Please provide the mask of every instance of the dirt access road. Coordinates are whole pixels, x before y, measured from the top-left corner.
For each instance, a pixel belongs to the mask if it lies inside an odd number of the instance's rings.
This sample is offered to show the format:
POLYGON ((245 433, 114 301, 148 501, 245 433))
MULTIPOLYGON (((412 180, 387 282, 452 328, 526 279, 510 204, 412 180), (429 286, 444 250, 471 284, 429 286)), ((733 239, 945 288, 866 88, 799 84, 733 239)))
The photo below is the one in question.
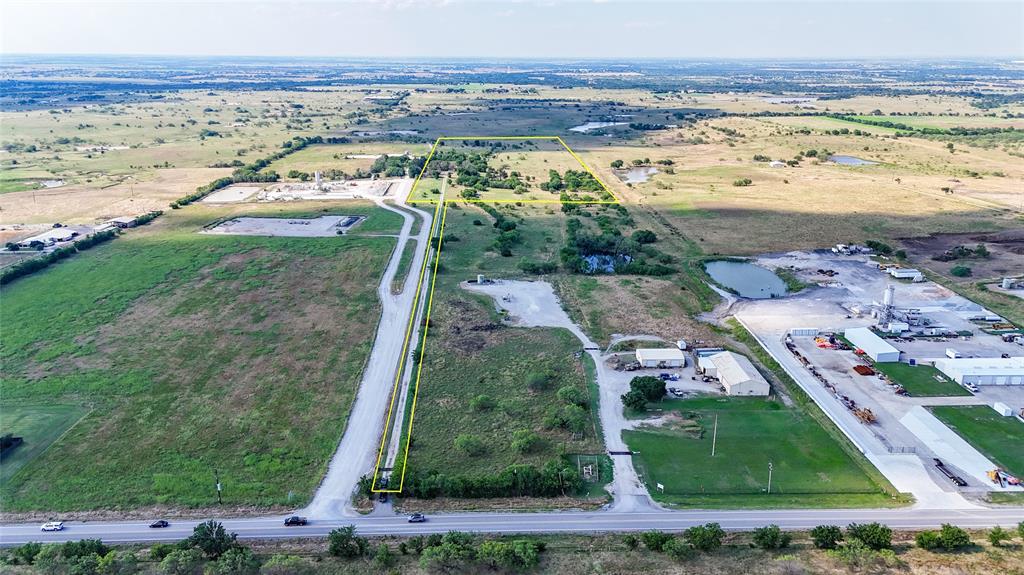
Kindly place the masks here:
MULTIPOLYGON (((427 245, 433 221, 433 214, 410 206, 403 195, 395 198, 395 203, 405 209, 398 209, 379 199, 373 200, 381 207, 400 214, 405 219, 390 261, 383 275, 377 291, 382 310, 372 350, 364 371, 358 394, 338 448, 329 465, 328 471, 310 504, 302 513, 313 518, 324 519, 356 515, 351 506, 351 497, 361 477, 372 472, 397 371, 401 361, 418 281, 426 255, 424 250, 416 249, 402 293, 395 295, 390 292, 406 244, 412 239, 419 246, 427 245), (415 217, 409 211, 417 213, 423 221, 415 238, 411 233, 415 217)), ((410 341, 418 340, 418 323, 414 326, 410 341)))
POLYGON ((600 397, 599 413, 604 436, 605 447, 611 453, 621 453, 610 457, 613 461, 614 477, 608 489, 615 498, 608 511, 623 513, 651 511, 662 509, 654 503, 637 474, 630 455, 623 455, 630 450, 622 439, 622 430, 632 428, 631 422, 627 421, 624 415, 620 397, 629 390, 627 379, 613 377, 609 372, 599 347, 567 315, 550 283, 507 280, 499 280, 490 284, 462 283, 462 287, 467 290, 488 295, 494 299, 496 305, 510 314, 515 325, 526 327, 555 327, 567 329, 580 340, 596 367, 596 374, 600 397))

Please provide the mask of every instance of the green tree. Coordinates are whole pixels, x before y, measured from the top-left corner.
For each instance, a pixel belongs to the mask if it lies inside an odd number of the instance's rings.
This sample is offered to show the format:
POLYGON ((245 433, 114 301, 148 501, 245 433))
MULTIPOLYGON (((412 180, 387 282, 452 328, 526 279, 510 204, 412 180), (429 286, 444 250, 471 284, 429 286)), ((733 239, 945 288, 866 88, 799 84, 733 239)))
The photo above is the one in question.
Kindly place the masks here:
POLYGON ((367 552, 368 543, 366 539, 356 535, 356 530, 354 525, 350 525, 345 527, 332 530, 328 535, 329 546, 328 551, 333 556, 347 558, 353 558, 363 556, 367 552))
POLYGON ((653 402, 662 400, 666 392, 666 383, 662 379, 652 376, 639 376, 633 378, 630 383, 630 389, 641 392, 649 402, 653 402))
POLYGON ((1012 534, 1007 530, 999 526, 995 526, 988 534, 988 540, 993 546, 998 547, 1002 545, 1003 543, 1012 539, 1012 534))
POLYGON ((663 551, 669 556, 678 561, 682 561, 691 558, 695 553, 693 547, 682 540, 677 538, 673 538, 664 544, 663 551))
POLYGON ((623 542, 629 550, 634 550, 638 548, 640 543, 639 539, 634 533, 629 533, 623 536, 623 542))
POLYGON ((512 449, 517 452, 522 454, 533 453, 539 451, 543 447, 544 443, 543 439, 535 432, 528 430, 521 430, 514 432, 511 444, 512 449))
POLYGON ((644 411, 646 408, 647 400, 643 393, 637 390, 632 390, 621 396, 621 399, 625 408, 635 411, 644 411))
POLYGON ((583 407, 587 406, 589 402, 588 394, 583 390, 575 386, 569 385, 559 389, 556 396, 563 402, 583 407))
POLYGON ((15 564, 26 565, 32 565, 42 549, 42 544, 35 542, 28 542, 12 550, 11 554, 14 559, 15 564))
POLYGON ((470 401, 470 407, 475 411, 488 411, 492 409, 496 406, 496 401, 491 397, 485 394, 479 394, 470 401))
POLYGON ((754 544, 758 547, 765 550, 779 549, 788 547, 792 539, 792 535, 781 530, 779 526, 773 524, 768 526, 755 529, 753 536, 754 544))
POLYGON ((191 547, 184 549, 178 549, 171 552, 160 562, 159 567, 160 571, 168 575, 198 575, 203 572, 203 567, 206 562, 206 557, 203 551, 198 548, 191 547))
POLYGON ((633 240, 640 244, 646 244, 655 243, 657 240, 657 236, 653 231, 647 230, 635 230, 631 236, 633 240))
POLYGON ((229 550, 237 546, 236 534, 227 532, 222 524, 212 520, 210 520, 199 524, 195 527, 191 536, 184 541, 185 547, 193 547, 202 550, 208 559, 216 559, 229 550))
POLYGON ((691 527, 685 530, 683 535, 686 541, 696 549, 702 551, 707 552, 715 550, 719 548, 724 537, 725 533, 718 523, 708 523, 704 525, 691 527))
POLYGON ((919 548, 927 550, 933 550, 939 548, 941 545, 941 539, 938 533, 932 530, 926 530, 916 534, 915 539, 915 543, 919 548))
POLYGON ((853 539, 857 539, 873 550, 889 549, 892 545, 892 529, 874 521, 874 523, 862 524, 851 523, 847 528, 847 537, 853 539))
POLYGON ((619 159, 612 161, 610 165, 612 169, 616 169, 621 168, 624 164, 623 160, 619 159))
POLYGON ((500 569, 519 570, 531 569, 539 564, 540 551, 536 542, 525 540, 504 541, 491 540, 482 542, 477 550, 477 557, 480 561, 488 563, 492 568, 500 569))
POLYGON ((420 565, 425 568, 436 568, 442 570, 453 570, 473 560, 476 555, 471 534, 453 531, 442 536, 439 543, 426 547, 421 554, 420 565))
POLYGON ((820 549, 834 549, 843 539, 842 533, 840 527, 833 525, 820 525, 813 528, 810 533, 814 546, 820 549))
POLYGON ((397 559, 387 544, 381 543, 377 548, 376 552, 375 552, 373 561, 375 566, 381 569, 385 569, 391 567, 397 560, 397 559))

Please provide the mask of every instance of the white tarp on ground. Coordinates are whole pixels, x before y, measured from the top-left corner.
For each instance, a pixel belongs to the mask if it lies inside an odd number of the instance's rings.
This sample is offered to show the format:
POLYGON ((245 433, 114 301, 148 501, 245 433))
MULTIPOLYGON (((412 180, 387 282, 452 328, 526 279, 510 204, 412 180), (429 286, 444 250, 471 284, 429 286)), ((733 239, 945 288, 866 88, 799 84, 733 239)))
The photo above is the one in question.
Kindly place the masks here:
POLYGON ((949 466, 959 470, 972 478, 977 482, 994 490, 1002 490, 999 486, 992 483, 986 475, 987 471, 998 467, 922 406, 915 406, 899 421, 949 466))

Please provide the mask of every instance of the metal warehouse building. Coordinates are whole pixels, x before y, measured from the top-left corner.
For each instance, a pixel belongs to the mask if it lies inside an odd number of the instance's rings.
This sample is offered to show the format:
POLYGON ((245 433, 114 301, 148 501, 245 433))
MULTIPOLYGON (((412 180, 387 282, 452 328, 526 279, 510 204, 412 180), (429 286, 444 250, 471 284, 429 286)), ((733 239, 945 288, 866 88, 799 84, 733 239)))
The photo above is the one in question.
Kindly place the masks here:
POLYGON ((870 358, 877 363, 890 362, 898 362, 900 357, 900 351, 885 341, 868 328, 864 327, 846 329, 843 336, 855 346, 863 351, 870 358))
POLYGON ((701 359, 700 362, 705 374, 719 379, 728 395, 757 396, 768 396, 771 388, 766 380, 746 357, 728 351, 724 351, 701 359))
POLYGON ((677 348, 652 349, 650 348, 641 348, 635 350, 636 360, 644 367, 684 367, 686 363, 685 355, 683 351, 677 348))
POLYGON ((1024 385, 1024 357, 1012 357, 1010 358, 973 358, 939 359, 935 361, 935 367, 960 384, 989 385, 1024 385))

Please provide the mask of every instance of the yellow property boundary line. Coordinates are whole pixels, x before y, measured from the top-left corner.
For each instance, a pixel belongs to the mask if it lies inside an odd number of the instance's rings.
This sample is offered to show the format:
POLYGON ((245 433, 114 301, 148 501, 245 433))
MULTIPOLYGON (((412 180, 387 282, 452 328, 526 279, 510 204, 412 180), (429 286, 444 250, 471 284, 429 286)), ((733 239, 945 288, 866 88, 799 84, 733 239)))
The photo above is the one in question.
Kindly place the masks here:
POLYGON ((430 229, 438 229, 437 252, 434 259, 424 320, 423 332, 412 396, 412 403, 405 435, 405 446, 400 465, 396 459, 396 466, 401 465, 401 478, 397 488, 381 489, 377 488, 381 472, 381 465, 387 450, 387 441, 393 431, 391 425, 394 414, 396 400, 399 395, 400 384, 407 362, 407 354, 426 271, 428 266, 433 234, 429 235, 424 251, 424 258, 403 345, 401 358, 392 392, 388 414, 382 436, 371 489, 375 493, 399 493, 403 490, 413 426, 424 361, 436 280, 441 254, 448 204, 454 202, 474 203, 555 204, 617 204, 622 203, 608 187, 559 136, 453 136, 437 138, 409 193, 409 198, 414 195, 426 170, 437 148, 442 141, 505 141, 550 140, 557 141, 601 186, 614 199, 610 200, 529 200, 509 199, 407 200, 407 203, 437 203, 430 229), (438 226, 438 214, 442 217, 438 226))

